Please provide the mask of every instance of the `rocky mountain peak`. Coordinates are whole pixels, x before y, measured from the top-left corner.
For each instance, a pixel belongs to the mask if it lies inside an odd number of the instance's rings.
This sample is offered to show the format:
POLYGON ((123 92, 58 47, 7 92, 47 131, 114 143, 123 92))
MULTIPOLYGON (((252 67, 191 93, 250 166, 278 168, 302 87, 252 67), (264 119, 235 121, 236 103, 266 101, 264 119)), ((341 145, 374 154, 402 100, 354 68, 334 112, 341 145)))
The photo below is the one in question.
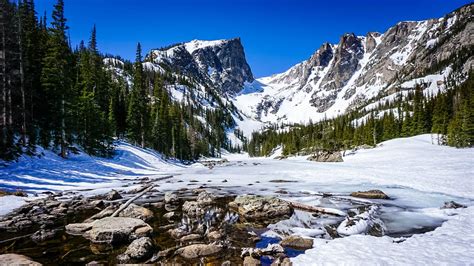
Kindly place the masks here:
POLYGON ((253 82, 254 78, 251 70, 246 60, 245 53, 240 38, 232 38, 234 39, 209 41, 196 40, 172 46, 169 48, 153 50, 150 54, 149 60, 156 64, 163 64, 172 70, 192 77, 201 83, 214 88, 223 94, 228 94, 232 95, 240 91, 246 82, 253 82))
POLYGON ((312 66, 321 66, 325 67, 329 64, 331 59, 332 59, 334 53, 333 48, 330 44, 326 42, 312 55, 309 61, 310 61, 312 66))

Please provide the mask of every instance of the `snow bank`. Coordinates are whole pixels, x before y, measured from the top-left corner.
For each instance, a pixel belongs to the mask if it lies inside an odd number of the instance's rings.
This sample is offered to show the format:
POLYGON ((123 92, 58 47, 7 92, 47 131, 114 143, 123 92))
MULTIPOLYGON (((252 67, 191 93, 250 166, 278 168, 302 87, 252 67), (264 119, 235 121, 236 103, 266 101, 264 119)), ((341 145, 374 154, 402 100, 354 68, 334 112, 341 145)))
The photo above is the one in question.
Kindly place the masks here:
POLYGON ((315 239, 314 249, 309 250, 305 253, 292 259, 292 262, 296 265, 337 265, 342 263, 352 265, 430 265, 434 264, 466 265, 474 262, 474 252, 472 246, 474 242, 474 235, 473 231, 474 225, 474 206, 469 208, 460 210, 458 215, 452 217, 440 227, 433 231, 428 233, 413 236, 400 243, 403 239, 395 239, 388 237, 377 237, 358 235, 337 239, 329 241, 321 239, 315 239))
POLYGON ((24 156, 17 162, 0 169, 0 189, 13 190, 25 190, 29 192, 55 191, 74 190, 89 190, 93 189, 99 191, 122 186, 128 181, 143 177, 157 178, 166 174, 166 173, 184 167, 176 163, 163 160, 160 154, 150 150, 140 148, 123 142, 118 142, 116 148, 116 155, 111 159, 92 157, 82 153, 78 155, 72 155, 67 159, 62 158, 50 151, 44 150, 38 150, 45 154, 41 158, 24 156))

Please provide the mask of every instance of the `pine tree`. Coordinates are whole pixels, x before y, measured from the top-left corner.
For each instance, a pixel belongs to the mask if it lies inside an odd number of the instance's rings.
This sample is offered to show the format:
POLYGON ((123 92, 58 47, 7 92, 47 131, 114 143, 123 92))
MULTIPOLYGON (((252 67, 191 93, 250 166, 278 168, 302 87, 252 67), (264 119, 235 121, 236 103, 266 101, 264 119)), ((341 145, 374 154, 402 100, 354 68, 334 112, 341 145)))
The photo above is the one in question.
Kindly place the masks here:
MULTIPOLYGON (((43 60, 43 69, 41 77, 41 83, 45 91, 46 97, 48 98, 49 112, 45 115, 50 121, 47 128, 43 129, 48 136, 50 131, 53 133, 55 144, 60 146, 60 154, 63 158, 67 158, 67 148, 68 144, 67 135, 68 103, 69 95, 71 92, 71 67, 70 63, 71 57, 71 53, 66 36, 66 30, 68 29, 64 15, 64 0, 57 0, 52 14, 53 20, 51 24, 53 26, 49 29, 50 35, 47 42, 47 48, 45 56, 43 60)), ((44 142, 44 146, 49 146, 49 137, 44 142)))
POLYGON ((145 80, 142 63, 141 46, 138 42, 137 48, 135 66, 134 64, 133 87, 131 93, 128 111, 128 115, 127 122, 129 128, 128 132, 129 134, 129 138, 137 144, 141 144, 141 147, 145 147, 146 143, 146 136, 148 124, 148 111, 147 96, 145 84, 145 80))

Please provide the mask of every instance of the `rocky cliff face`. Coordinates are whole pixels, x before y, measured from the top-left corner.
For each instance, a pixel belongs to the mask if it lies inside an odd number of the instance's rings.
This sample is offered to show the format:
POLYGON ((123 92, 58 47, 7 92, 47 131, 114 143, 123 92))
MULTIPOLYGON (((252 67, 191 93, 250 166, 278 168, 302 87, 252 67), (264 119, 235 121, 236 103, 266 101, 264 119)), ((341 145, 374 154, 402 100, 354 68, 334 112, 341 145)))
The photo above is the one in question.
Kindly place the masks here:
POLYGON ((422 21, 400 22, 383 33, 370 32, 365 36, 357 36, 353 34, 344 34, 338 44, 323 44, 308 60, 296 65, 284 73, 259 79, 246 87, 242 94, 235 98, 235 105, 247 111, 247 115, 263 122, 308 122, 336 116, 351 109, 363 107, 377 99, 395 92, 394 87, 407 89, 423 80, 426 88, 438 91, 444 88, 441 82, 451 73, 465 73, 474 67, 474 36, 474 24, 473 20, 474 4, 469 4, 441 18, 422 21))
POLYGON ((176 45, 170 48, 152 50, 147 59, 153 63, 164 67, 170 69, 175 72, 189 76, 201 83, 216 89, 221 93, 232 95, 240 91, 246 82, 253 82, 254 78, 250 68, 245 57, 244 49, 239 38, 234 39, 213 41, 202 41, 196 40, 186 43, 176 45))

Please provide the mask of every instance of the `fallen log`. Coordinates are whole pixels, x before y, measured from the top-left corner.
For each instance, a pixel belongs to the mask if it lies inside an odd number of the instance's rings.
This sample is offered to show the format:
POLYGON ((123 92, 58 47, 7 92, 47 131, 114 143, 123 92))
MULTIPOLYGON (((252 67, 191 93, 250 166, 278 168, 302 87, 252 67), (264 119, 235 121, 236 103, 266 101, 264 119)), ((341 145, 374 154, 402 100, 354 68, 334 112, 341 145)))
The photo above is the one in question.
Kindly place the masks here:
POLYGON ((285 201, 287 202, 295 209, 306 211, 319 213, 332 215, 339 216, 346 216, 346 213, 342 211, 336 209, 319 207, 308 205, 296 202, 289 201, 285 201))
POLYGON ((149 187, 145 189, 141 192, 132 198, 130 199, 125 203, 120 206, 120 208, 115 211, 110 217, 117 217, 120 213, 121 212, 125 209, 132 203, 136 200, 141 197, 155 187, 153 186, 155 185, 150 185, 149 187))

